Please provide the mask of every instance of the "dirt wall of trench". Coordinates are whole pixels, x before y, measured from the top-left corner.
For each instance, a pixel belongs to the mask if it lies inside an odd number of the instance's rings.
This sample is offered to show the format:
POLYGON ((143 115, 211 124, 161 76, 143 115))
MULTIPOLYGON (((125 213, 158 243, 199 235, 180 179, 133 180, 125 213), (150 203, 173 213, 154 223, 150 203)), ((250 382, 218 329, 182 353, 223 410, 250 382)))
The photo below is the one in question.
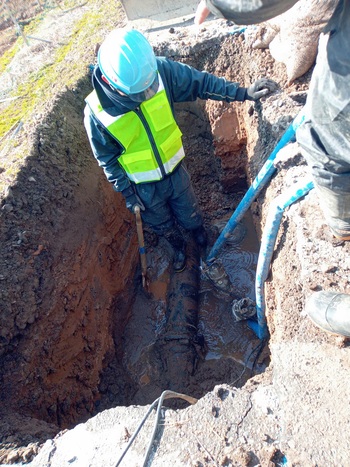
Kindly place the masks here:
POLYGON ((98 398, 99 372, 114 355, 113 327, 123 325, 134 286, 134 276, 137 263, 137 241, 133 227, 133 220, 126 210, 124 202, 111 188, 91 154, 82 121, 83 98, 89 91, 88 76, 86 81, 77 87, 78 92, 67 91, 45 109, 45 114, 37 116, 38 125, 33 138, 31 152, 19 174, 16 185, 11 187, 2 202, 1 229, 1 401, 8 415, 10 409, 65 427, 75 421, 87 418, 94 410, 94 403, 98 398))

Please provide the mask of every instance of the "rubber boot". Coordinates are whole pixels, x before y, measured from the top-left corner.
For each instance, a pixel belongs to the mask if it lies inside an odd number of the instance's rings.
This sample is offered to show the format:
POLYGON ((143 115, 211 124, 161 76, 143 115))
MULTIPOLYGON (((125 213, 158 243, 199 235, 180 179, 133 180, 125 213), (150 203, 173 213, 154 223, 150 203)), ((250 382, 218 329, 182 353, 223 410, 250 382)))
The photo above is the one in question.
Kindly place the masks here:
POLYGON ((172 247, 174 251, 174 255, 173 262, 174 271, 178 273, 184 270, 186 266, 186 243, 181 233, 178 228, 175 227, 165 233, 164 236, 169 243, 172 247))
POLYGON ((201 247, 202 248, 206 248, 207 246, 208 239, 206 230, 204 229, 203 225, 197 228, 192 231, 193 235, 193 238, 197 245, 201 247))
POLYGON ((305 311, 314 324, 323 330, 333 334, 350 337, 350 295, 328 291, 322 291, 318 292, 314 292, 306 302, 305 311))
POLYGON ((320 206, 324 212, 325 219, 333 234, 338 240, 349 241, 350 239, 350 193, 337 193, 325 187, 315 184, 315 186, 318 192, 320 201, 320 206))

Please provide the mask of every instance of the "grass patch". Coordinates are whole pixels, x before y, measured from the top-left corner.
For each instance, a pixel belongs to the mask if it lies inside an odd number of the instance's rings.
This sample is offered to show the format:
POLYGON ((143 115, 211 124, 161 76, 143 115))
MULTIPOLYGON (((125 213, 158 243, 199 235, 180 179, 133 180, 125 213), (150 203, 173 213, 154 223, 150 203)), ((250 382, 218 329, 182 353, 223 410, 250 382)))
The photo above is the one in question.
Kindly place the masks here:
POLYGON ((15 43, 12 46, 12 47, 7 50, 6 51, 3 55, 0 60, 0 74, 1 74, 5 71, 7 67, 11 62, 19 50, 21 46, 21 42, 17 39, 15 43))
MULTIPOLYGON (((98 42, 125 17, 120 2, 112 2, 104 0, 89 0, 84 10, 62 45, 55 45, 55 49, 50 51, 47 62, 42 64, 34 72, 24 73, 18 86, 12 89, 7 101, 2 104, 0 123, 0 160, 6 158, 6 163, 1 164, 4 170, 0 177, 3 182, 7 183, 16 176, 30 150, 17 147, 16 151, 8 150, 16 145, 15 141, 10 139, 15 127, 22 121, 23 127, 21 133, 26 131, 26 122, 30 122, 45 104, 49 103, 60 93, 68 88, 74 88, 79 80, 86 76, 88 72, 88 65, 95 60, 93 53, 94 45, 98 42), (11 163, 12 157, 17 159, 11 163)), ((11 61, 16 60, 16 55, 25 45, 20 37, 16 43, 2 58, 0 66, 4 69, 11 61)), ((25 30, 35 35, 34 23, 39 28, 40 21, 35 21, 25 30)), ((62 15, 68 14, 59 8, 58 12, 62 15)), ((21 138, 21 145, 26 144, 25 138, 21 138)))
MULTIPOLYGON (((101 39, 99 32, 104 29, 109 30, 113 28, 120 18, 121 8, 118 2, 89 1, 89 8, 75 26, 67 43, 57 48, 50 64, 45 64, 35 73, 31 73, 17 88, 12 89, 10 97, 17 98, 9 102, 6 108, 1 111, 0 138, 3 138, 16 121, 22 120, 33 111, 37 104, 51 98, 59 86, 72 86, 87 72, 88 58, 93 59, 92 50, 95 43, 101 39)), ((14 46, 8 54, 7 63, 15 56, 16 51, 14 46)), ((16 43, 17 51, 19 46, 16 43)))

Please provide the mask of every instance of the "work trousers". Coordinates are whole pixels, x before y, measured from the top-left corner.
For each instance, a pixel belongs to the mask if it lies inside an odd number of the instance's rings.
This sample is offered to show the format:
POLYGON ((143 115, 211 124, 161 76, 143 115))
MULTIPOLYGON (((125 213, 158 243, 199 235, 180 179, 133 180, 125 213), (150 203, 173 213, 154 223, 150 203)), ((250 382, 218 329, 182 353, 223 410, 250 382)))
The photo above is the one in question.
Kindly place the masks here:
POLYGON ((175 221, 185 229, 190 230, 196 229, 202 225, 202 216, 191 182, 189 174, 183 163, 171 174, 160 181, 135 185, 135 190, 138 195, 144 204, 146 209, 141 213, 143 221, 150 226, 159 235, 163 235, 174 227, 175 221))
POLYGON ((306 117, 305 122, 297 131, 296 137, 313 176, 321 207, 327 223, 335 232, 345 236, 350 234, 350 72, 350 34, 348 18, 344 23, 347 29, 340 35, 322 34, 320 38, 317 62, 311 79, 310 88, 305 108, 306 117), (334 39, 338 41, 337 47, 331 47, 334 39))

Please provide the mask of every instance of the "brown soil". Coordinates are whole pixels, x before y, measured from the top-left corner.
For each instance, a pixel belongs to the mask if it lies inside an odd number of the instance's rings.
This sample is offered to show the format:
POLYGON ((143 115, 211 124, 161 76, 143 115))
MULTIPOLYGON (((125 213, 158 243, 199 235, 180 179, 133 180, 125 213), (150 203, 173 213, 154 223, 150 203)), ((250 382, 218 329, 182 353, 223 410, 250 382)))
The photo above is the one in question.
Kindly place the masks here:
MULTIPOLYGON (((151 403, 163 390, 172 386, 201 398, 221 383, 241 388, 252 375, 264 372, 269 362, 269 349, 284 343, 319 343, 327 356, 328 345, 346 348, 346 342, 317 330, 302 314, 305 298, 315 289, 350 291, 349 274, 342 274, 341 259, 349 256, 348 244, 332 245, 314 192, 284 218, 275 251, 271 277, 265 287, 270 338, 269 346, 262 344, 244 322, 234 324, 234 336, 227 334, 227 341, 234 347, 219 346, 231 322, 231 299, 250 293, 254 281, 249 277, 247 290, 237 288, 231 294, 213 289, 201 277, 198 327, 208 346, 205 356, 199 354, 196 368, 184 372, 187 381, 181 381, 173 361, 165 379, 158 361, 182 354, 179 347, 160 348, 158 337, 163 333, 166 316, 166 295, 171 279, 171 252, 165 243, 154 246, 147 244, 158 295, 150 301, 141 290, 135 221, 125 208, 122 197, 114 193, 92 157, 82 124, 83 101, 90 89, 88 73, 86 79, 48 103, 35 128, 27 129, 26 135, 32 142, 32 150, 16 181, 1 198, 1 241, 0 270, 1 327, 0 336, 1 380, 0 462, 29 461, 45 440, 109 407, 151 403), (207 358, 210 353, 217 353, 216 358, 207 358), (208 301, 215 307, 206 309, 208 301), (300 247, 301 231, 304 241, 300 247)), ((268 51, 251 49, 242 36, 203 34, 202 39, 194 44, 191 29, 177 28, 174 34, 166 30, 149 34, 156 52, 246 85, 263 76, 273 78, 281 85, 278 92, 260 102, 232 105, 210 101, 177 105, 177 113, 184 136, 187 163, 213 245, 219 226, 225 223, 292 119, 301 108, 310 77, 310 72, 286 88, 285 68, 273 60, 268 51)), ((256 232, 261 235, 270 202, 281 192, 282 186, 305 175, 305 164, 297 149, 290 162, 281 162, 277 174, 252 208, 256 232)), ((220 465, 253 465, 257 458, 243 443, 216 458, 220 465)), ((280 465, 281 452, 265 448, 255 451, 263 465, 280 465)), ((313 465, 304 452, 286 445, 292 465, 313 465)), ((247 385, 247 405, 256 384, 270 385, 272 373, 268 371, 247 385)), ((183 465, 205 465, 207 454, 199 449, 195 461, 183 465)), ((298 424, 291 420, 286 432, 298 440, 298 424)), ((242 267, 231 280, 237 280, 252 269, 242 267)), ((248 247, 237 260, 242 266, 248 247)))

